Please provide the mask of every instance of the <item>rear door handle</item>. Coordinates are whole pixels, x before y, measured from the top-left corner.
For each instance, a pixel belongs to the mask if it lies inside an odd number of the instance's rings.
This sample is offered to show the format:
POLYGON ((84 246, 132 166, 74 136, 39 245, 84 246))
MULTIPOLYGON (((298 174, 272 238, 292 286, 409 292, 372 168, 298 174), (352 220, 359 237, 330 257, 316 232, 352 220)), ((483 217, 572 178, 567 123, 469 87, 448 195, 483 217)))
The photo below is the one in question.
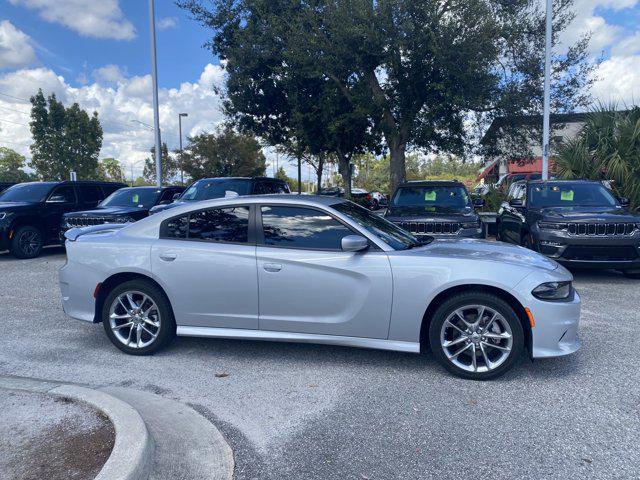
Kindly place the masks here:
POLYGON ((282 265, 281 264, 267 263, 263 265, 264 270, 268 272, 277 272, 281 271, 282 267, 282 265))
POLYGON ((159 256, 161 260, 163 260, 169 262, 173 261, 177 258, 177 254, 173 253, 161 253, 159 256))

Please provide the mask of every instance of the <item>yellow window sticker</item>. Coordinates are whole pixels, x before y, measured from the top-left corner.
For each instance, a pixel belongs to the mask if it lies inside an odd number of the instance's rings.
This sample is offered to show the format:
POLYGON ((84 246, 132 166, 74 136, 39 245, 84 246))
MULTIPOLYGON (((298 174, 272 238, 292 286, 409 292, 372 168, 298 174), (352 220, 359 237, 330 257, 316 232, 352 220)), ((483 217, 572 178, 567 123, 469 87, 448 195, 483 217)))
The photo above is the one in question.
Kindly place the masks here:
POLYGON ((436 201, 436 191, 428 191, 426 192, 424 197, 425 201, 436 201))
POLYGON ((561 201, 573 201, 574 199, 574 192, 571 190, 564 190, 562 191, 561 192, 561 201))

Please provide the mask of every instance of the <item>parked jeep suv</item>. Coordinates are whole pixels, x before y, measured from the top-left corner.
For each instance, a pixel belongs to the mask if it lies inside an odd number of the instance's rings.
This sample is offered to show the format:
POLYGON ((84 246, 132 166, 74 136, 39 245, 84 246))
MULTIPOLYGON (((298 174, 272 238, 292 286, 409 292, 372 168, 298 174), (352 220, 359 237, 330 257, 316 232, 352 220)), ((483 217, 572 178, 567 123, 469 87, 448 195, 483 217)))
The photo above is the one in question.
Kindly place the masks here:
POLYGON ((401 184, 397 189, 392 197, 385 218, 417 236, 461 237, 484 238, 484 230, 480 218, 473 208, 484 205, 484 199, 472 200, 465 186, 457 181, 412 181, 401 184))
POLYGON ((235 196, 267 194, 276 194, 291 193, 288 184, 284 181, 279 179, 263 177, 221 177, 217 178, 208 178, 199 180, 190 185, 184 193, 172 203, 167 205, 159 205, 151 208, 150 214, 154 214, 167 209, 182 205, 186 203, 235 196))
POLYGON ((162 187, 145 186, 121 188, 113 193, 103 201, 94 209, 67 213, 63 215, 60 230, 60 238, 63 239, 64 233, 71 228, 89 226, 110 223, 127 223, 134 222, 149 215, 149 211, 153 206, 171 204, 175 196, 180 194, 184 191, 184 187, 178 186, 168 186, 162 187))
POLYGON ((127 185, 118 183, 82 181, 75 182, 66 181, 62 182, 32 182, 15 185, 0 193, 0 250, 8 249, 16 258, 33 258, 38 256, 45 245, 59 243, 59 229, 62 216, 66 213, 95 207, 110 194, 127 185))
POLYGON ((594 181, 535 181, 515 183, 511 188, 508 202, 502 205, 498 218, 498 231, 499 239, 538 251, 568 266, 596 268, 608 268, 621 270, 629 277, 640 278, 640 214, 628 211, 628 200, 616 198, 602 183, 594 181))

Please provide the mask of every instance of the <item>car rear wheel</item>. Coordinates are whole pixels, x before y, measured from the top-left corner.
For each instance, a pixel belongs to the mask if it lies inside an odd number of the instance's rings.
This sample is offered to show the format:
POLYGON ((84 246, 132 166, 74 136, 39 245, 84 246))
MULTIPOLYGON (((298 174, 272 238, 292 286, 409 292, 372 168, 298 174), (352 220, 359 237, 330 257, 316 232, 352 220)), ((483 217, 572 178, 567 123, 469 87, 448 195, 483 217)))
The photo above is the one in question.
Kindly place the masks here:
POLYGON ((11 252, 16 258, 25 259, 35 258, 39 256, 43 247, 43 237, 42 233, 38 228, 31 226, 20 226, 13 233, 10 249, 11 252))
POLYGON ((126 353, 136 355, 146 355, 154 353, 168 344, 175 336, 175 322, 170 304, 164 293, 153 283, 143 280, 132 280, 119 285, 108 294, 103 306, 102 317, 103 326, 108 337, 115 346, 126 353))
POLYGON ((522 326, 515 312, 505 301, 494 295, 481 292, 471 292, 456 295, 446 300, 436 311, 429 329, 429 338, 431 349, 435 357, 449 372, 464 378, 478 380, 487 380, 501 375, 511 369, 522 356, 524 337, 522 326))
POLYGON ((623 274, 628 278, 633 279, 640 279, 640 270, 623 270, 623 274))

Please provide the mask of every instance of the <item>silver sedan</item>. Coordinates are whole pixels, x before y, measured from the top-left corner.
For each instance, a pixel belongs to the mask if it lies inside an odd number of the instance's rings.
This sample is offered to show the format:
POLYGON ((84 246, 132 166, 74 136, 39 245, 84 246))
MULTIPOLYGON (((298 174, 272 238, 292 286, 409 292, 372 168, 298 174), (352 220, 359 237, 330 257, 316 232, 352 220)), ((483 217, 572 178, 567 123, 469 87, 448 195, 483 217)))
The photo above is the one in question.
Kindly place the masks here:
POLYGON ((418 353, 430 349, 439 362, 452 373, 471 379, 488 379, 506 372, 527 352, 531 358, 563 356, 579 349, 578 328, 581 300, 572 286, 572 274, 552 260, 521 247, 479 240, 461 239, 420 241, 404 230, 351 202, 331 197, 276 195, 232 198, 201 202, 163 212, 129 225, 105 225, 71 230, 66 233, 67 263, 59 270, 64 311, 73 318, 103 324, 107 336, 122 352, 139 355, 150 354, 167 345, 176 335, 207 337, 321 343, 418 353))

